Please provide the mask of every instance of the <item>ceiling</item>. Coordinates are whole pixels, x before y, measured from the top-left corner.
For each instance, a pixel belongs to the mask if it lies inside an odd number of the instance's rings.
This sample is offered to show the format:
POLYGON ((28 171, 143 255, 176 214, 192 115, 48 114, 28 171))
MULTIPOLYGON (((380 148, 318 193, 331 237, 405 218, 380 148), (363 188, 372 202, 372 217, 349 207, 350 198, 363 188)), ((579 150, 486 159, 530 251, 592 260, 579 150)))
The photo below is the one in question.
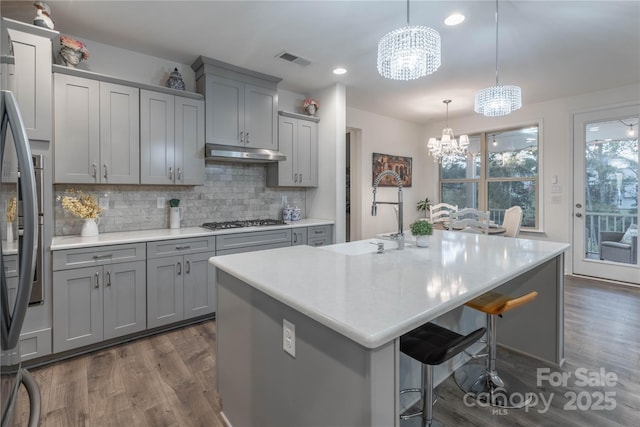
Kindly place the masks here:
MULTIPOLYGON (((412 25, 423 25, 438 29, 442 39, 442 66, 432 75, 409 82, 389 81, 380 76, 376 68, 377 43, 384 34, 406 24, 406 4, 404 0, 378 1, 114 1, 50 0, 49 4, 57 30, 63 33, 187 64, 202 55, 282 78, 280 88, 306 94, 341 81, 347 87, 347 106, 418 123, 444 120, 444 98, 453 100, 449 107, 451 117, 473 114, 474 92, 495 84, 495 1, 414 1, 410 3, 412 25), (275 57, 284 50, 309 60, 311 64, 303 67, 275 57), (466 21, 455 27, 444 26, 443 19, 454 11, 465 13, 466 21), (342 76, 332 75, 332 69, 339 65, 346 67, 349 73, 342 76)), ((499 83, 522 86, 523 105, 640 82, 640 1, 514 1, 500 0, 499 13, 499 83)), ((31 23, 36 11, 31 0, 13 2, 2 0, 2 16, 31 23)))

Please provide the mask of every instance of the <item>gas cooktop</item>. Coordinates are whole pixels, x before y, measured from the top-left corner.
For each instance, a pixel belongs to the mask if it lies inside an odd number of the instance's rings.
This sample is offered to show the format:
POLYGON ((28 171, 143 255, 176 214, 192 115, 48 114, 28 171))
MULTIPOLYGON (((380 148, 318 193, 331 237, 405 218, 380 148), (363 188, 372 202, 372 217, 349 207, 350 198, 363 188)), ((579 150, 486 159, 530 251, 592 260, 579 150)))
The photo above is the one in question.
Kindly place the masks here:
POLYGON ((213 230, 219 230, 249 227, 283 225, 287 224, 283 221, 278 219, 256 219, 254 220, 243 220, 233 221, 215 222, 205 223, 201 226, 213 230))

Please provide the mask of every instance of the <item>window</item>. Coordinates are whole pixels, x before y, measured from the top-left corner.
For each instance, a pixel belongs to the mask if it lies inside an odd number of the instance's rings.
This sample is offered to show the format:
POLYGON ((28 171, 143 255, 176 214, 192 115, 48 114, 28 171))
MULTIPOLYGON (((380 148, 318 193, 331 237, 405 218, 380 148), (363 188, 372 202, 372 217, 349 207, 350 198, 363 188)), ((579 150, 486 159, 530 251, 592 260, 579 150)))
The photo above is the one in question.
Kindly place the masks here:
POLYGON ((539 150, 538 125, 519 128, 486 132, 469 136, 470 142, 468 153, 463 156, 448 156, 443 158, 440 169, 440 201, 456 205, 460 208, 469 207, 490 211, 492 220, 502 224, 505 209, 515 205, 521 206, 523 210, 522 228, 539 229, 539 150))

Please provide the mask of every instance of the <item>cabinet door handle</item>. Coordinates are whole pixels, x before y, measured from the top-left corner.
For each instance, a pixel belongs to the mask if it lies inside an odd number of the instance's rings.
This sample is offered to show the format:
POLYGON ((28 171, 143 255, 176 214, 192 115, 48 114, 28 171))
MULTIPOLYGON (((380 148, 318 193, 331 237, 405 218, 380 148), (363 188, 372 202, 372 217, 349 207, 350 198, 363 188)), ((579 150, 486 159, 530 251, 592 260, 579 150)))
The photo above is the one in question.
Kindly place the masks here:
POLYGON ((249 136, 249 132, 246 132, 246 137, 245 135, 246 143, 247 144, 251 143, 250 142, 249 136))
POLYGON ((107 271, 106 275, 105 286, 111 286, 111 272, 109 271, 107 271))
POLYGON ((295 233, 294 234, 294 244, 297 243, 297 235, 299 234, 295 233))
POLYGON ((189 245, 184 245, 182 246, 176 246, 176 250, 182 250, 191 249, 191 246, 189 245))
POLYGON ((242 130, 240 133, 240 142, 244 144, 244 133, 242 130))
POLYGON ((294 183, 297 183, 298 181, 298 173, 295 173, 294 176, 294 183))
POLYGON ((100 285, 99 284, 99 272, 96 272, 95 275, 95 283, 94 288, 98 289, 100 285))
POLYGON ((97 176, 97 165, 94 163, 92 163, 93 173, 92 172, 92 177, 96 178, 97 176))
POLYGON ((174 178, 173 177, 173 167, 170 167, 169 170, 169 178, 172 182, 174 178))
POLYGON ((302 183, 303 177, 303 176, 300 172, 299 177, 299 183, 302 183))
POLYGON ((177 265, 177 275, 181 275, 182 273, 182 267, 181 262, 178 262, 177 265))
POLYGON ((314 234, 322 234, 323 232, 323 230, 314 230, 314 234))
POLYGON ((188 259, 185 263, 185 272, 186 274, 190 274, 190 262, 188 259))
POLYGON ((109 258, 110 258, 114 255, 112 254, 106 254, 104 255, 93 255, 93 259, 96 260, 104 259, 109 258))
POLYGON ((177 171, 178 177, 176 178, 180 181, 182 181, 182 172, 181 168, 178 168, 177 171))
POLYGON ((104 178, 107 179, 108 177, 108 168, 107 164, 102 165, 104 166, 104 178))

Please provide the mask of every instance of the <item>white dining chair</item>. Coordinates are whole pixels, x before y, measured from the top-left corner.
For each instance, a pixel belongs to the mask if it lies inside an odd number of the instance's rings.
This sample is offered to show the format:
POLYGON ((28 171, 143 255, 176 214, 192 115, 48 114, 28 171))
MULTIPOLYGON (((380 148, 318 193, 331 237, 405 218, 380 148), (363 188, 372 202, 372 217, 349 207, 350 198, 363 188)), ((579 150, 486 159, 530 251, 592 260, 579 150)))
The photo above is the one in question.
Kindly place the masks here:
POLYGON ((430 221, 432 224, 441 223, 446 223, 450 221, 450 213, 458 210, 458 206, 445 203, 439 203, 434 205, 430 206, 429 210, 430 212, 430 221))
POLYGON ((522 220, 523 212, 521 206, 513 206, 510 208, 506 209, 502 226, 505 230, 504 237, 517 237, 519 233, 522 220))
POLYGON ((490 215, 488 211, 482 211, 472 208, 465 208, 451 213, 451 221, 450 228, 454 230, 472 233, 483 234, 488 234, 489 232, 490 215))

